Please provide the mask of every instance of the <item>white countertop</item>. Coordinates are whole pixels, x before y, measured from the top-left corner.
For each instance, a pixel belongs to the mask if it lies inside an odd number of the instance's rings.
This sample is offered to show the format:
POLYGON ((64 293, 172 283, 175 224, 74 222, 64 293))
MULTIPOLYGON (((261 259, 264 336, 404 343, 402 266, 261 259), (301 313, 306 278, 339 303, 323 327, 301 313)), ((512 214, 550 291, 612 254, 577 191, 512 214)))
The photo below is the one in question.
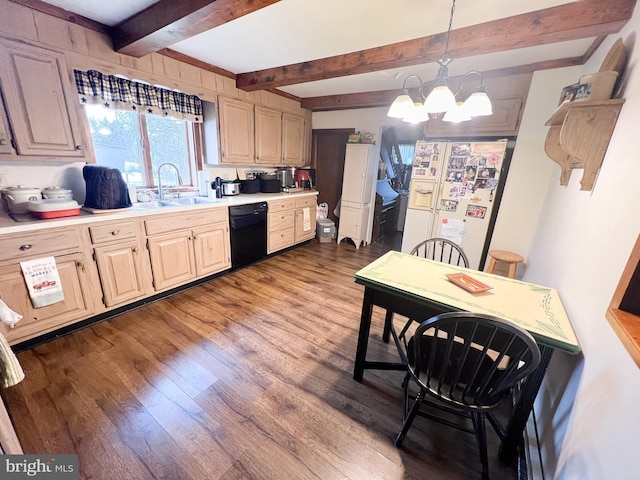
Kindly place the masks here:
POLYGON ((110 211, 97 214, 80 211, 80 215, 55 219, 26 221, 15 221, 6 213, 0 214, 0 235, 12 233, 28 232, 42 229, 92 223, 100 221, 115 220, 126 218, 161 214, 200 209, 218 208, 289 198, 297 198, 307 196, 314 196, 319 193, 315 190, 291 193, 267 193, 245 194, 224 197, 220 199, 211 199, 213 203, 184 206, 165 206, 157 208, 151 208, 137 207, 144 204, 133 203, 133 207, 116 211, 110 211))

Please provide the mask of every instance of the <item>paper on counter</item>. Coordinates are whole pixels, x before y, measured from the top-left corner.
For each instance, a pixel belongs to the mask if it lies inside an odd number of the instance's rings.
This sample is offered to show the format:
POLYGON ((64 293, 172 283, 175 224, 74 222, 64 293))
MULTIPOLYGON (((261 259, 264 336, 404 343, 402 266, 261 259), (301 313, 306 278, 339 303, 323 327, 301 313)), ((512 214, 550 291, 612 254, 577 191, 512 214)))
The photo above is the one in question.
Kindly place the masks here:
POLYGON ((59 275, 54 257, 45 257, 43 258, 28 261, 20 262, 21 267, 29 293, 34 308, 39 308, 53 304, 65 300, 59 275))
POLYGON ((462 240, 466 233, 464 229, 464 219, 460 219, 442 218, 440 237, 450 240, 458 245, 462 245, 462 240))

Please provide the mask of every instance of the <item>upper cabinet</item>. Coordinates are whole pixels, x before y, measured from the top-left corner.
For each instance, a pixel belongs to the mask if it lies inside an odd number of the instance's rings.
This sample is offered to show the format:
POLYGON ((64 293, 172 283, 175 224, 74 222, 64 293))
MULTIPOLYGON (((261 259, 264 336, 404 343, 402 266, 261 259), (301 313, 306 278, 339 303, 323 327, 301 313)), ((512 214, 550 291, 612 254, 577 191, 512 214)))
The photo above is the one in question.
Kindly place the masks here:
POLYGON ((220 141, 220 164, 254 164, 254 105, 240 100, 220 96, 218 105, 219 117, 220 141))
MULTIPOLYGON (((63 53, 23 43, 0 39, 0 79, 5 109, 13 139, 13 146, 19 156, 72 157, 74 161, 87 155, 79 113, 80 107, 69 76, 69 71, 63 53)), ((1 138, 9 132, 3 132, 3 122, 0 118, 0 153, 14 154, 13 149, 8 151, 1 138)))
POLYGON ((257 164, 273 165, 280 164, 282 160, 282 119, 283 115, 281 112, 260 106, 255 106, 255 138, 256 160, 257 164))
MULTIPOLYGON (((470 121, 455 123, 434 119, 427 121, 425 125, 425 133, 427 137, 460 137, 495 136, 499 135, 510 136, 516 136, 519 129, 521 117, 528 93, 532 75, 532 73, 504 77, 490 78, 483 81, 492 102, 493 114, 489 116, 475 117, 470 121)), ((468 85, 463 85, 464 92, 472 93, 476 85, 470 81, 468 85)))
MULTIPOLYGON (((6 154, 10 154, 15 155, 16 153, 11 141, 11 135, 7 117, 6 116, 6 112, 0 107, 0 155, 6 154)), ((3 104, 2 100, 2 96, 0 93, 0 105, 3 104)))
POLYGON ((270 165, 303 166, 304 162, 303 148, 305 143, 304 138, 304 118, 287 113, 283 113, 269 108, 255 106, 255 118, 256 134, 255 143, 257 164, 270 165))
POLYGON ((304 126, 304 118, 286 113, 282 115, 282 133, 283 153, 282 164, 289 166, 302 166, 304 163, 304 137, 305 133, 304 126))

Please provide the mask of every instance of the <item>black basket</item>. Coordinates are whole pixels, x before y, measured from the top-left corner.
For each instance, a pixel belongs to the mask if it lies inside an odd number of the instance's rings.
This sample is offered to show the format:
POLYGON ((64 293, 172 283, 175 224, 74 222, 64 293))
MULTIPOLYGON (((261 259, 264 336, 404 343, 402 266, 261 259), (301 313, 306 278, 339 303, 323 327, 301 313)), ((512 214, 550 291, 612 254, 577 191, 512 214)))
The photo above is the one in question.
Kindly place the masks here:
POLYGON ((265 193, 279 193, 281 190, 281 185, 280 180, 274 179, 276 180, 268 180, 260 179, 260 192, 265 193))
POLYGON ((260 192, 260 179, 254 179, 252 180, 240 180, 240 189, 241 193, 246 194, 251 194, 260 192))

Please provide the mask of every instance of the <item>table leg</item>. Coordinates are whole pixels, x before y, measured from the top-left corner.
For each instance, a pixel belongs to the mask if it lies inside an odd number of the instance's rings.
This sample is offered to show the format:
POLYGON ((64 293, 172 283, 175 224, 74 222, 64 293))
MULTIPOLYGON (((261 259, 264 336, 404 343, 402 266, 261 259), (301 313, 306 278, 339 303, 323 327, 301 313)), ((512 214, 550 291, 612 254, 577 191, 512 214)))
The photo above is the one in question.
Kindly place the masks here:
POLYGON ((534 402, 548 366, 554 350, 551 347, 540 345, 541 355, 541 361, 537 369, 528 376, 521 392, 513 414, 508 424, 505 438, 502 440, 499 453, 499 459, 503 464, 510 465, 515 457, 527 422, 533 407, 534 402))
POLYGON ((393 320, 393 315, 394 315, 393 311, 389 310, 388 309, 385 316, 385 320, 382 339, 384 343, 389 343, 390 335, 391 324, 393 320))
POLYGON ((372 301, 373 297, 373 291, 367 287, 365 287, 360 323, 355 361, 353 377, 355 381, 362 382, 366 357, 366 353, 368 344, 368 339, 370 330, 373 305, 372 301))

